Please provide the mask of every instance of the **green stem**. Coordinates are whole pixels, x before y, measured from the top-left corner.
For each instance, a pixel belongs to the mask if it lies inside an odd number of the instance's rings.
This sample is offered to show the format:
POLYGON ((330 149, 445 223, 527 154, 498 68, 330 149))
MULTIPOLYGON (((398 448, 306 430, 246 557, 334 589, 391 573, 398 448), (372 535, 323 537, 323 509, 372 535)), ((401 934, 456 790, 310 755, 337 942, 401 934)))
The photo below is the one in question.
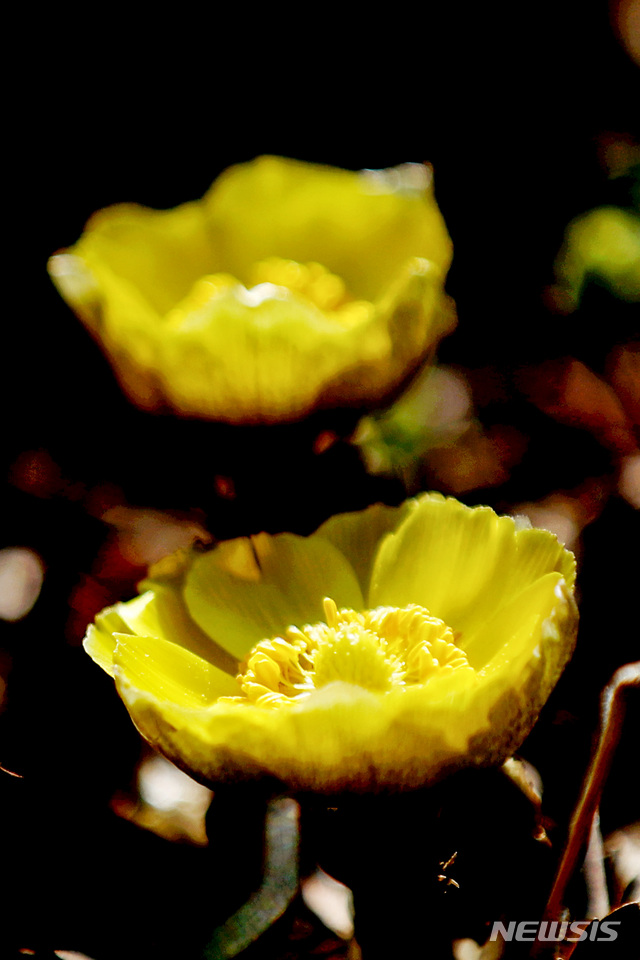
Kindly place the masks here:
POLYGON ((267 808, 264 827, 264 865, 262 883, 247 901, 222 925, 216 931, 204 950, 203 960, 225 960, 235 957, 247 948, 263 934, 282 916, 297 894, 299 886, 298 855, 299 851, 299 808, 295 801, 285 796, 272 799, 267 808))

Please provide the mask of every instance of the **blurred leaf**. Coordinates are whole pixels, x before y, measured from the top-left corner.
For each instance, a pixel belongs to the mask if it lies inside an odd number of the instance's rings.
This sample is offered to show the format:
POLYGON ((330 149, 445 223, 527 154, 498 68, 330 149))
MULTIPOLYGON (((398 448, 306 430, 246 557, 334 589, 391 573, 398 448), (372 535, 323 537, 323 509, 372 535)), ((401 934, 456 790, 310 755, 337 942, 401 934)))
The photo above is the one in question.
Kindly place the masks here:
POLYGON ((617 394, 611 387, 584 364, 573 357, 566 357, 560 360, 549 361, 537 367, 531 367, 521 370, 518 377, 520 390, 544 413, 561 423, 589 431, 603 446, 621 455, 633 452, 637 448, 631 422, 617 394))
POLYGON ((396 402, 385 411, 364 417, 360 422, 354 440, 360 451, 370 473, 400 476, 408 490, 414 487, 425 456, 431 449, 456 442, 470 427, 472 406, 471 393, 465 378, 459 372, 441 366, 423 368, 396 402))
POLYGON ((615 390, 628 415, 636 426, 640 426, 640 340, 615 348, 607 358, 608 378, 615 390))

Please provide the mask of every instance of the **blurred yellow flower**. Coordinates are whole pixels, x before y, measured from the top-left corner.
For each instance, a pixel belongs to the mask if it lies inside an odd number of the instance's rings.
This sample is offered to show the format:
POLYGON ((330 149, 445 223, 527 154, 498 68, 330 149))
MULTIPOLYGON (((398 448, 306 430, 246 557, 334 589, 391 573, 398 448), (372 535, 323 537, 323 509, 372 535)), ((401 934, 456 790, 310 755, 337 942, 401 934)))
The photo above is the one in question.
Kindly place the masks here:
POLYGON ((152 570, 140 597, 105 610, 88 630, 84 645, 95 661, 114 677, 119 692, 140 732, 165 755, 205 783, 270 776, 293 788, 328 792, 419 786, 462 766, 500 763, 522 744, 572 652, 577 624, 574 557, 547 531, 525 527, 484 507, 470 508, 435 494, 423 495, 396 508, 377 505, 362 512, 334 516, 309 537, 264 534, 220 543, 212 551, 169 556, 152 570))
POLYGON ((234 422, 264 422, 297 419, 316 407, 369 406, 382 400, 410 374, 454 323, 454 310, 442 287, 451 258, 451 242, 433 195, 430 168, 410 163, 390 170, 356 172, 267 156, 227 169, 201 201, 187 203, 172 210, 158 211, 131 204, 112 206, 93 215, 77 245, 50 258, 49 270, 57 288, 104 347, 130 399, 149 410, 168 405, 180 413, 234 422))

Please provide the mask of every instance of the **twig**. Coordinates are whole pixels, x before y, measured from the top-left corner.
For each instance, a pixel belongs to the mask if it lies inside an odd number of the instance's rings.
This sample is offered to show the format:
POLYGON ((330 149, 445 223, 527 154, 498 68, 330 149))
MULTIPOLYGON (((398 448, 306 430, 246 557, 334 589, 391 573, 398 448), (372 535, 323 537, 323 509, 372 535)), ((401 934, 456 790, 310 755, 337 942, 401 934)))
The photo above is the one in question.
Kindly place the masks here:
POLYGON ((600 821, 599 810, 596 809, 592 822, 583 869, 588 892, 588 902, 585 916, 589 919, 602 918, 610 912, 610 902, 608 892, 606 875, 604 865, 605 854, 603 841, 600 829, 600 821))
MULTIPOLYGON (((600 728, 598 743, 587 772, 578 801, 570 823, 566 846, 560 861, 544 914, 544 919, 551 921, 561 919, 566 889, 593 823, 602 791, 621 733, 625 713, 624 692, 631 687, 640 686, 640 662, 624 665, 616 671, 601 697, 600 728)), ((537 941, 531 955, 535 956, 550 945, 537 941)))
POLYGON ((9 775, 16 778, 22 778, 22 774, 20 774, 7 768, 0 764, 0 771, 9 775))

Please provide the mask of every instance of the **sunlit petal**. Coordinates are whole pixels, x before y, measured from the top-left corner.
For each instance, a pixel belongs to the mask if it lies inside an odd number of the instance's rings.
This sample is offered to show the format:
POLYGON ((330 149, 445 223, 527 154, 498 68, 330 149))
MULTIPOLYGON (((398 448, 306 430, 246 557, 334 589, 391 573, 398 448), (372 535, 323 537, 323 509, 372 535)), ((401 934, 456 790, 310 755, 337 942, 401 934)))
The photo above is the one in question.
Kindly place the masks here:
POLYGON ((279 633, 291 625, 300 626, 323 619, 323 599, 325 594, 334 596, 341 605, 362 607, 363 599, 355 574, 347 560, 328 542, 321 538, 304 538, 289 534, 273 536, 262 534, 255 537, 224 543, 217 548, 196 558, 186 578, 184 597, 191 616, 201 628, 234 655, 241 658, 259 641, 279 633))

